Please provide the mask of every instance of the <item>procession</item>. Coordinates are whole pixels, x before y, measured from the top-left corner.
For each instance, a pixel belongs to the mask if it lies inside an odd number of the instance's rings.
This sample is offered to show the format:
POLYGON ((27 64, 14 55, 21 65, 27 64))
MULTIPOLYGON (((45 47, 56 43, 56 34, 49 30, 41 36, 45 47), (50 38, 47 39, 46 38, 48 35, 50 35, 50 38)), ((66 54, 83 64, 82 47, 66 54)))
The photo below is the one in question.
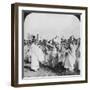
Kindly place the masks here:
POLYGON ((80 53, 80 38, 75 38, 74 35, 70 36, 67 40, 63 35, 60 39, 57 35, 53 38, 51 40, 45 39, 40 38, 39 34, 38 33, 35 37, 35 35, 31 35, 30 38, 30 40, 24 40, 24 62, 26 66, 28 63, 29 70, 34 72, 38 72, 40 68, 43 68, 40 66, 47 67, 50 69, 54 70, 56 72, 60 73, 65 72, 63 73, 71 72, 71 73, 75 72, 79 72, 80 75, 80 56, 81 58, 80 53))

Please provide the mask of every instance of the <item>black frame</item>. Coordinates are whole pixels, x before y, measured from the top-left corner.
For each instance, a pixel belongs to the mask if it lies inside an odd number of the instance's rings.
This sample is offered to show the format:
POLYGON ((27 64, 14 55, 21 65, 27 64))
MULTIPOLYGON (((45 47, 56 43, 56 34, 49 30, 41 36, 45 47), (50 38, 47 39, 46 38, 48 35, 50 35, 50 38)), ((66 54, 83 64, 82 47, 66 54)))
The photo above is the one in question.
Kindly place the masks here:
POLYGON ((35 86, 48 85, 52 85, 63 84, 67 84, 82 83, 87 83, 88 81, 88 70, 87 66, 88 68, 88 63, 87 58, 88 60, 87 56, 88 58, 88 50, 87 52, 88 48, 88 29, 87 31, 88 27, 88 22, 87 24, 88 20, 87 22, 88 18, 88 9, 89 8, 85 7, 77 6, 79 7, 75 6, 69 6, 53 5, 38 4, 34 4, 30 3, 31 4, 23 3, 14 3, 16 4, 12 4, 11 7, 11 85, 15 87, 30 86, 35 86), (86 29, 85 34, 85 39, 86 37, 85 43, 85 47, 86 45, 85 50, 85 67, 86 65, 85 69, 85 73, 86 71, 85 76, 85 80, 77 81, 73 81, 57 82, 51 82, 43 83, 27 84, 18 84, 18 8, 19 6, 23 6, 32 7, 32 6, 37 7, 54 8, 59 8, 70 9, 85 10, 86 17, 85 18, 85 31, 86 29))

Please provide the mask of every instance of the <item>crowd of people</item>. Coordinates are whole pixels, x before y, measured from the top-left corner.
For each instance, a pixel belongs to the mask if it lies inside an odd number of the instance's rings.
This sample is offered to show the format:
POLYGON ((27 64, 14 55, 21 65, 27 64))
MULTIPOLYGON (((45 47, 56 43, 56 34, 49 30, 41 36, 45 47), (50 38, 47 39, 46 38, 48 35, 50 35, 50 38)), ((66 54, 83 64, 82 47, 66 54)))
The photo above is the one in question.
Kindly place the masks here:
POLYGON ((74 71, 76 67, 79 71, 80 69, 80 38, 75 38, 73 35, 68 38, 69 39, 63 38, 65 37, 60 38, 57 36, 56 36, 50 40, 44 39, 37 39, 36 36, 32 35, 31 39, 29 40, 24 40, 24 61, 28 61, 30 63, 30 67, 33 71, 37 71, 40 67, 39 63, 40 64, 41 63, 42 64, 53 68, 57 66, 59 64, 57 63, 62 63, 63 67, 67 70, 72 71, 70 72, 74 72, 74 71))

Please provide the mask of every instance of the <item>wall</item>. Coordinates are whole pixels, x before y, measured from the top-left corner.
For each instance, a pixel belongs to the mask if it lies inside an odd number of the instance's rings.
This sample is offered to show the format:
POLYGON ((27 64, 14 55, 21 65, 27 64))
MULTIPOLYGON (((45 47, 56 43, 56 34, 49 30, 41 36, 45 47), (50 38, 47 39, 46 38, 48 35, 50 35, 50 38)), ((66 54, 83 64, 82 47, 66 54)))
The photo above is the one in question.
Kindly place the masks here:
MULTIPOLYGON (((70 89, 77 90, 84 90, 84 89, 88 90, 90 87, 90 78, 89 79, 89 83, 87 84, 77 84, 67 85, 63 85, 47 86, 32 87, 18 88, 14 88, 10 86, 11 70, 11 6, 10 8, 11 3, 18 2, 34 3, 52 4, 70 5, 79 6, 88 6, 90 10, 89 1, 90 0, 0 0, 0 62, 1 60, 0 65, 0 90, 17 90, 15 89, 22 90, 27 89, 27 90, 31 89, 32 90, 49 90, 49 89, 53 90, 57 89, 58 90, 62 89, 63 90, 63 89, 66 90, 72 90, 70 89)), ((90 77, 90 70, 89 69, 88 73, 90 77)), ((90 31, 88 31, 88 35, 90 32, 90 31)), ((90 18, 89 16, 88 20, 90 18)), ((88 62, 89 64, 90 62, 90 61, 88 62)), ((90 39, 90 34, 89 37, 90 39)), ((88 42, 89 43, 90 45, 90 42, 88 42)), ((89 47, 88 49, 90 49, 89 47)), ((90 66, 88 67, 90 68, 90 66)), ((90 15, 90 12, 89 13, 90 15)))

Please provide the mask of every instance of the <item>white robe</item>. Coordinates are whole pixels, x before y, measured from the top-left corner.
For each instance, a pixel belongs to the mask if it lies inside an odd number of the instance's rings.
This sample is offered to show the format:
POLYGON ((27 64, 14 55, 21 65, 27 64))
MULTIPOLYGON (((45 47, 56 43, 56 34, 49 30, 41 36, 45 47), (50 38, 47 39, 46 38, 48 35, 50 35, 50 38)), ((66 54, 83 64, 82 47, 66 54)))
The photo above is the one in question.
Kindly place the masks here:
POLYGON ((65 63, 64 67, 70 69, 68 70, 72 71, 74 70, 74 66, 76 61, 76 53, 75 55, 76 51, 76 46, 75 45, 71 45, 72 52, 67 54, 69 55, 66 57, 65 58, 65 63))
POLYGON ((40 66, 39 67, 39 62, 43 63, 44 61, 44 56, 43 52, 38 46, 33 43, 30 48, 31 61, 31 69, 35 70, 36 72, 38 70, 40 66))

